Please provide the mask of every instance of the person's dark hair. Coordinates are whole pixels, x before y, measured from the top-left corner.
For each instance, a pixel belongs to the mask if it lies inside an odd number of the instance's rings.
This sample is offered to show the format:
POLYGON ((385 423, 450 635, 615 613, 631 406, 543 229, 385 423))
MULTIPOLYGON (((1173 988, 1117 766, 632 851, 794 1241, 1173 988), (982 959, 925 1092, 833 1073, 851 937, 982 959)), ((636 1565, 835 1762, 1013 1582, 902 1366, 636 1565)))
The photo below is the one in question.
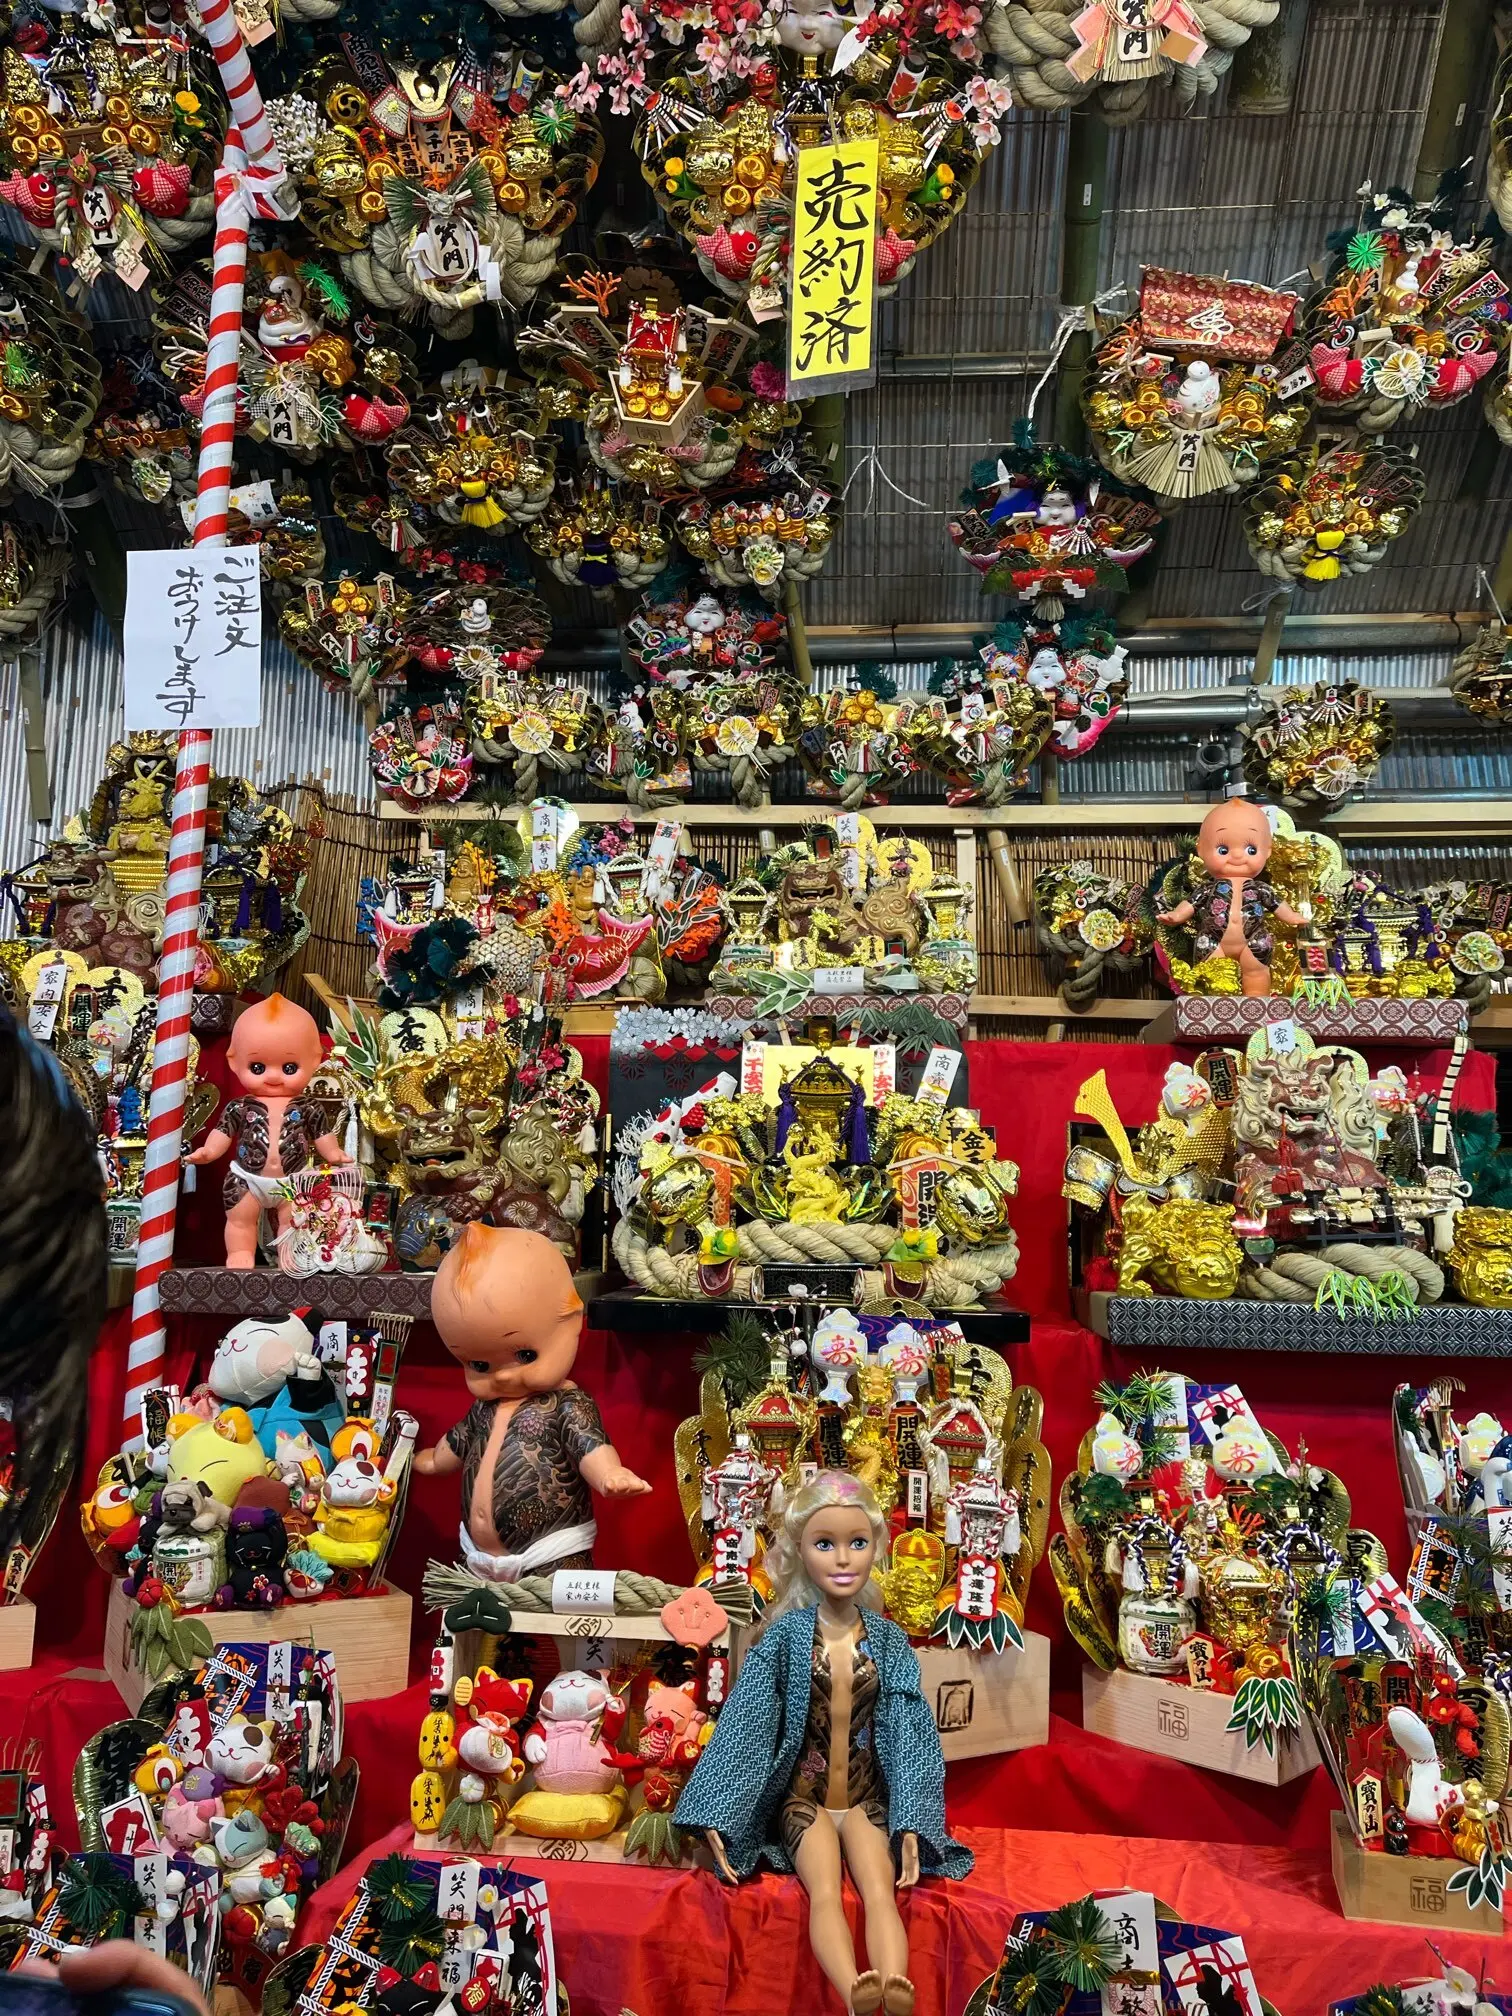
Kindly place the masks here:
POLYGON ((83 1425, 90 1355, 106 1311, 108 1262, 103 1186, 93 1123, 75 1097, 56 1058, 0 1008, 0 1402, 8 1403, 15 1450, 15 1479, 11 1497, 0 1509, 0 1571, 18 1541, 33 1552, 47 1535, 72 1475, 83 1425))

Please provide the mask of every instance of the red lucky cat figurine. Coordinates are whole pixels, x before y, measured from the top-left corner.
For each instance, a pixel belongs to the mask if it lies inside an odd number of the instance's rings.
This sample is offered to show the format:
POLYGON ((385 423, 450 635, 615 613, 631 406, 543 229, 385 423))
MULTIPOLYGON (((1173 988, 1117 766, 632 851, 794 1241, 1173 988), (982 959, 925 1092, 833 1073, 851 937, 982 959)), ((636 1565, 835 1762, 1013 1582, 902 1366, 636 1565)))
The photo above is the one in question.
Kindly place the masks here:
POLYGON ((309 1167, 316 1152, 331 1166, 345 1165, 351 1159, 329 1131, 311 1139, 310 1120, 298 1098, 323 1062, 318 1027, 309 1013, 276 993, 244 1010, 234 1026, 227 1059, 246 1096, 226 1103, 205 1143, 184 1158, 188 1164, 201 1165, 215 1161, 234 1145, 235 1153, 224 1180, 226 1266, 239 1270, 255 1266, 259 1217, 263 1208, 274 1210, 280 1235, 287 1225, 291 1207, 281 1188, 281 1179, 309 1167))
POLYGON ((624 1465, 607 1437, 595 1402, 568 1378, 575 1360, 583 1311, 567 1263, 557 1248, 538 1232, 470 1223, 440 1264, 431 1293, 432 1319, 446 1347, 462 1366, 474 1406, 433 1449, 416 1455, 415 1470, 424 1477, 462 1471, 461 1548, 468 1568, 487 1581, 516 1581, 533 1572, 590 1566, 595 1530, 590 1491, 618 1498, 648 1493, 652 1487, 624 1465))

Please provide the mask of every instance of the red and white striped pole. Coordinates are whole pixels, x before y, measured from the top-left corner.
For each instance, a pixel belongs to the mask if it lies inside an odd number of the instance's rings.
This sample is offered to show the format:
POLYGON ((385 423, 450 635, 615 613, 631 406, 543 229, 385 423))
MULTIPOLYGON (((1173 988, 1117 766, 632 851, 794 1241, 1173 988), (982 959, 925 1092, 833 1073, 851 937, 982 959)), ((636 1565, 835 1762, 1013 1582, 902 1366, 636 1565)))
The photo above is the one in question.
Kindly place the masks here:
MULTIPOLYGON (((158 1284, 173 1254, 204 855, 211 735, 195 729, 180 735, 176 771, 150 1105, 124 1407, 127 1441, 139 1440, 141 1396, 164 1376, 165 1339, 158 1284)), ((238 125, 229 128, 216 181, 216 225, 194 536, 195 547, 226 545, 250 214, 286 215, 281 190, 283 171, 229 0, 212 0, 201 15, 238 125), (256 137, 252 170, 242 144, 242 130, 256 137)))

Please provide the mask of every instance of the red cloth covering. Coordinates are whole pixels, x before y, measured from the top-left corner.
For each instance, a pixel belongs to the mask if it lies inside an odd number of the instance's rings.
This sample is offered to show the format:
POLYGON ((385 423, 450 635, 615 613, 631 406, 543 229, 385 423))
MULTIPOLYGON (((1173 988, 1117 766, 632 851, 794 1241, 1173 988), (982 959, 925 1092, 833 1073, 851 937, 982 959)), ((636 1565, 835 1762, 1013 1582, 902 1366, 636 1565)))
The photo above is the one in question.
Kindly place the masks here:
MULTIPOLYGON (((1346 1922, 1337 1913, 1326 1855, 1268 1847, 1233 1848, 1217 1856, 1203 1840, 1150 1841, 1130 1836, 972 1828, 963 1833, 978 1862, 966 1884, 926 1882, 904 1900, 918 2016, 960 2016, 970 1992, 995 1969, 1010 1922, 1018 1910, 1050 1908, 1095 1889, 1148 1888, 1186 1920, 1243 1936, 1260 1994, 1288 2016, 1323 2016, 1331 2000, 1369 1986, 1437 1971, 1420 1932, 1346 1922)), ((623 1867, 612 1874, 592 1863, 525 1862, 547 1882, 558 1971, 576 2016, 667 2016, 680 2009, 701 2016, 834 2016, 840 2007, 808 1950, 804 1896, 796 1880, 765 1873, 732 1892, 709 1873, 623 1867)), ((409 1848, 411 1832, 404 1826, 384 1837, 313 1896, 299 1927, 300 1940, 318 1944, 330 1930, 368 1859, 409 1848)), ((1479 1974, 1502 1960, 1502 1941, 1448 1933, 1436 1941, 1445 1958, 1479 1974)), ((854 1932, 861 1927, 857 1899, 847 1885, 847 1909, 854 1932)))
MULTIPOLYGON (((1049 1569, 1040 1567, 1030 1588, 1029 1623, 1053 1639, 1056 1718, 1045 1748, 951 1766, 948 1787, 952 1825, 1072 1831, 1326 1852, 1332 1792, 1324 1772, 1272 1790, 1129 1750, 1079 1729, 1082 1655, 1067 1635, 1049 1569)), ((1023 1174, 1013 1213, 1022 1259, 1010 1296, 1035 1317, 1031 1341, 1008 1352, 1015 1380, 1039 1388, 1055 1484, 1074 1463, 1099 1379, 1127 1377, 1139 1365, 1070 1320, 1060 1168, 1077 1087, 1100 1067, 1130 1125, 1151 1117, 1171 1050, 1160 1046, 984 1043, 969 1045, 972 1097, 1023 1174)), ((1382 1536, 1399 1579, 1406 1574, 1407 1542, 1390 1436, 1390 1397, 1397 1382, 1424 1383, 1444 1366, 1429 1359, 1207 1351, 1182 1352, 1177 1368, 1200 1380, 1238 1380, 1267 1428, 1340 1474, 1353 1494, 1354 1520, 1382 1536)), ((693 1568, 673 1471, 673 1430, 697 1406, 696 1339, 673 1334, 634 1338, 585 1332, 574 1375, 595 1397, 622 1457, 654 1484, 650 1498, 597 1502, 599 1562, 681 1579, 693 1568)), ((72 1765, 86 1737, 124 1712, 110 1684, 68 1673, 99 1668, 108 1580, 88 1556, 74 1512, 66 1508, 26 1589, 37 1605, 38 1663, 28 1672, 0 1675, 0 1730, 38 1738, 56 1821, 73 1839, 72 1765)), ((404 1818, 424 1697, 423 1679, 433 1625, 417 1601, 426 1561, 455 1558, 458 1499, 455 1478, 416 1479, 389 1573, 417 1599, 408 1692, 348 1707, 348 1746, 364 1769, 350 1840, 354 1849, 404 1818)), ((416 1325, 402 1363, 399 1392, 428 1447, 466 1411, 459 1372, 429 1327, 416 1325)), ((111 1316, 92 1364, 87 1450, 80 1478, 89 1482, 119 1442, 127 1311, 111 1316)), ((202 1177, 184 1209, 180 1258, 217 1259, 219 1179, 202 1177)), ((186 1383, 203 1373, 218 1332, 213 1320, 170 1323, 169 1373, 186 1383)), ((1512 1363, 1494 1361, 1464 1366, 1466 1413, 1486 1407, 1512 1421, 1512 1363)), ((1483 1109, 1493 1105, 1493 1060, 1473 1052, 1460 1078, 1457 1103, 1483 1109)), ((1060 1891, 1005 1889, 1016 1904, 1061 1902, 1077 1888, 1069 1873, 1060 1891)), ((589 1077, 604 1085, 607 1039, 580 1041, 589 1077)), ((1166 1894, 1162 1852, 1125 1874, 1166 1894)), ((1426 1083, 1438 1081, 1447 1052, 1420 1060, 1426 1083)), ((1365 1967, 1338 1988, 1360 1987, 1385 1970, 1365 1967)), ((642 2004, 639 2016, 659 2016, 671 1999, 642 2004)), ((755 1894, 766 1899, 782 1887, 770 1880, 755 1894)), ((1272 1993, 1289 2016, 1301 2005, 1272 1993)), ((801 2007, 771 1996, 764 2008, 801 2007)))

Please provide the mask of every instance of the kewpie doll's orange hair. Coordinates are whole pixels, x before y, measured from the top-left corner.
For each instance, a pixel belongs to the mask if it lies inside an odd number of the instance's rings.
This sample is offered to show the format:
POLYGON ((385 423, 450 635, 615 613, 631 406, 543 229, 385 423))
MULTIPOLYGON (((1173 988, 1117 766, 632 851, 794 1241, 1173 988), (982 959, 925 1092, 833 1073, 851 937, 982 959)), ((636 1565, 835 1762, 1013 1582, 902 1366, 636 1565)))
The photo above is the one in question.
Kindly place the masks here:
MULTIPOLYGON (((519 1228, 486 1226, 474 1221, 467 1224, 452 1250, 459 1256, 453 1280, 453 1290, 459 1297, 466 1292, 475 1273, 487 1265, 496 1241, 522 1238, 536 1238, 541 1236, 519 1228)), ((564 1317, 579 1315, 584 1305, 569 1280, 569 1293, 558 1314, 564 1317)))

